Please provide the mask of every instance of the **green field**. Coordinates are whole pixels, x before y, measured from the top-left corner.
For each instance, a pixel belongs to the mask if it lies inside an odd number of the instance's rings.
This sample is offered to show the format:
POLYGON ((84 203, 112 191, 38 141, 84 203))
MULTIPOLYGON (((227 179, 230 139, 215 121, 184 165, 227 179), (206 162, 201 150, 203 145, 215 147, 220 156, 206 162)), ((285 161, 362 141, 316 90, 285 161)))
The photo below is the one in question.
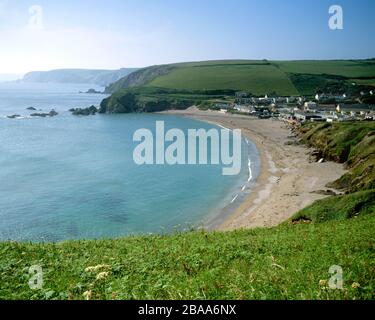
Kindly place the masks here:
POLYGON ((354 79, 360 77, 375 77, 375 61, 370 60, 366 61, 336 60, 326 61, 312 60, 310 61, 274 61, 273 63, 279 67, 282 71, 286 73, 309 74, 321 74, 336 75, 354 79))
POLYGON ((252 94, 261 95, 267 92, 269 93, 274 92, 280 95, 297 95, 298 93, 290 79, 286 74, 274 66, 270 65, 255 64, 221 65, 216 64, 214 65, 201 65, 190 67, 184 67, 175 69, 168 74, 159 77, 149 83, 150 86, 172 89, 192 90, 211 89, 227 89, 251 91, 252 94))
POLYGON ((221 61, 208 61, 183 63, 148 67, 137 71, 108 87, 106 92, 113 93, 121 89, 136 87, 148 87, 163 88, 175 90, 224 90, 245 91, 254 95, 276 94, 281 96, 300 95, 313 95, 319 90, 324 89, 327 85, 341 87, 345 90, 349 89, 354 81, 359 85, 371 85, 375 83, 375 60, 355 60, 303 61, 228 60, 221 61))

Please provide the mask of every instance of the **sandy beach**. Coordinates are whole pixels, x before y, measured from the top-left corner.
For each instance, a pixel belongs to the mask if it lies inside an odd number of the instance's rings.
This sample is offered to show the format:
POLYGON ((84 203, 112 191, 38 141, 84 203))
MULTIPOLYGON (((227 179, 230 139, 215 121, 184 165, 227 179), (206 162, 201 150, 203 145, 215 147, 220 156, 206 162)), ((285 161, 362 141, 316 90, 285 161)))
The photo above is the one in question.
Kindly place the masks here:
POLYGON ((319 163, 311 160, 311 149, 300 145, 288 144, 293 138, 289 129, 284 122, 270 119, 264 120, 246 116, 225 114, 214 111, 200 111, 195 106, 183 111, 168 111, 163 113, 185 116, 221 125, 233 129, 241 129, 243 134, 255 143, 259 151, 261 159, 261 170, 255 185, 250 194, 233 213, 231 213, 224 223, 217 227, 218 230, 231 230, 243 228, 270 227, 278 225, 288 219, 301 209, 313 203, 314 201, 326 197, 315 192, 327 189, 326 184, 337 179, 345 173, 343 165, 332 162, 319 163))

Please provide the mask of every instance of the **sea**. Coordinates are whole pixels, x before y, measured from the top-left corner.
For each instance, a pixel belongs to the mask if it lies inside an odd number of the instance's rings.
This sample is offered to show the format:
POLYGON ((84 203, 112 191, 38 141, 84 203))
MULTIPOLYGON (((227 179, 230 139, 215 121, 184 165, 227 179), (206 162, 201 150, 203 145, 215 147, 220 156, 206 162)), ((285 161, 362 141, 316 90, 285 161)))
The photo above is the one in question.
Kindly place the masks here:
POLYGON ((117 238, 131 235, 171 233, 203 228, 214 228, 226 219, 250 193, 259 172, 260 165, 259 154, 254 144, 244 137, 242 143, 242 161, 241 172, 234 176, 222 176, 222 165, 137 165, 133 159, 133 152, 138 142, 133 142, 133 135, 136 130, 144 128, 154 132, 156 121, 164 121, 166 129, 177 128, 187 133, 187 129, 223 129, 214 125, 180 116, 157 114, 100 114, 89 116, 73 116, 68 109, 80 107, 98 106, 107 95, 82 93, 92 88, 101 92, 103 88, 90 84, 64 84, 8 82, 0 84, 0 241, 58 242, 68 240, 117 238), (30 117, 32 112, 48 112, 53 109, 59 114, 54 117, 30 117), (7 117, 15 114, 21 116, 12 120, 7 117), (39 111, 27 110, 30 106, 39 111))

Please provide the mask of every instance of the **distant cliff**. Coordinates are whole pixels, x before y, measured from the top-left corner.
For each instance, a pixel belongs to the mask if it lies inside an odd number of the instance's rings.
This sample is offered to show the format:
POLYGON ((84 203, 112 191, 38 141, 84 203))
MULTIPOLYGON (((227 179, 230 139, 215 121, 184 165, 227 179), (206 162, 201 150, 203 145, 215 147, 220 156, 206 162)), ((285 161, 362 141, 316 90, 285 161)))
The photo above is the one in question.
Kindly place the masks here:
POLYGON ((40 82, 47 83, 45 82, 64 83, 86 83, 99 85, 103 86, 107 86, 112 83, 117 81, 122 78, 137 70, 133 68, 124 68, 117 70, 101 70, 79 69, 60 69, 48 71, 36 71, 28 73, 23 77, 23 82, 40 82))
POLYGON ((171 72, 175 67, 175 65, 159 65, 157 66, 153 66, 141 69, 138 70, 122 78, 117 80, 109 85, 106 89, 106 93, 113 93, 119 90, 129 88, 142 86, 147 84, 156 78, 167 74, 171 72))

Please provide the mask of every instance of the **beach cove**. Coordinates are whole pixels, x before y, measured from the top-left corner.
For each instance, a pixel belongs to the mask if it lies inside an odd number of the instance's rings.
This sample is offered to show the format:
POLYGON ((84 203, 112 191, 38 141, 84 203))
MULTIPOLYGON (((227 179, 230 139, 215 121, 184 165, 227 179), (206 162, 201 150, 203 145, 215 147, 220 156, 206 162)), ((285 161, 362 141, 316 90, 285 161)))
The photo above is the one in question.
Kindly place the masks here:
POLYGON ((260 154, 261 164, 260 173, 250 193, 237 208, 227 215, 225 221, 212 227, 216 230, 226 231, 244 228, 271 227, 276 226, 290 218, 298 211, 326 196, 315 192, 327 189, 326 184, 339 178, 346 172, 341 164, 330 162, 319 163, 310 160, 310 151, 306 146, 287 143, 294 139, 290 130, 284 122, 276 120, 262 120, 247 116, 223 114, 215 111, 201 111, 194 106, 187 110, 181 111, 166 111, 167 114, 175 114, 204 121, 233 129, 241 129, 244 136, 254 142, 260 154))

